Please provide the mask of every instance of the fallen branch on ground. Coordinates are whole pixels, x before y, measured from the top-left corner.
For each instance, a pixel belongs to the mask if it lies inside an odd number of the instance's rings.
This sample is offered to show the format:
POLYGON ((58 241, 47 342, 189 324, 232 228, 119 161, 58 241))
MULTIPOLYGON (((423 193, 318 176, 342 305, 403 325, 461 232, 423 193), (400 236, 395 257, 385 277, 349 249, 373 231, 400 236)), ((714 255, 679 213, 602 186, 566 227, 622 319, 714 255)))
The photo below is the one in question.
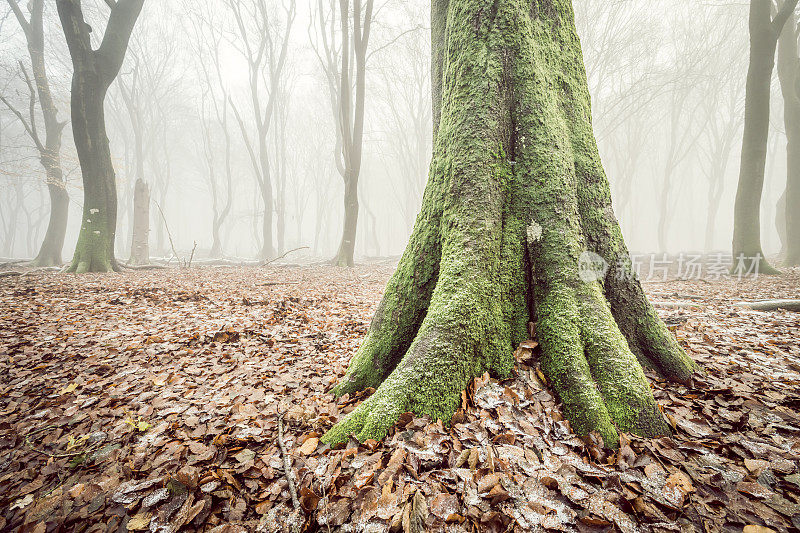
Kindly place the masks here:
POLYGON ((743 307, 758 311, 770 311, 785 310, 789 311, 800 312, 800 300, 779 299, 777 300, 769 300, 754 302, 739 302, 735 304, 736 306, 743 307))
POLYGON ((278 415, 278 435, 277 439, 281 454, 284 471, 288 484, 292 505, 294 509, 287 521, 290 525, 292 533, 300 533, 303 527, 305 521, 304 516, 304 512, 300 504, 297 494, 296 482, 294 476, 291 466, 291 462, 283 440, 283 413, 278 415))
POLYGON ((296 248, 288 251, 283 254, 282 255, 270 260, 262 262, 260 266, 266 266, 285 257, 291 253, 304 249, 308 249, 310 247, 306 246, 296 248))
POLYGON ((153 200, 153 201, 157 207, 163 221, 168 237, 173 254, 173 255, 176 260, 179 259, 172 237, 165 215, 160 205, 157 201, 153 200))
POLYGON ((297 494, 296 486, 288 454, 283 439, 283 414, 278 415, 278 437, 277 439, 281 454, 285 475, 287 479, 290 494, 293 506, 297 510, 300 506, 299 500, 297 494))
POLYGON ((123 263, 119 263, 121 267, 131 270, 137 271, 158 270, 162 270, 170 268, 163 265, 150 264, 146 265, 140 265, 136 266, 123 263))

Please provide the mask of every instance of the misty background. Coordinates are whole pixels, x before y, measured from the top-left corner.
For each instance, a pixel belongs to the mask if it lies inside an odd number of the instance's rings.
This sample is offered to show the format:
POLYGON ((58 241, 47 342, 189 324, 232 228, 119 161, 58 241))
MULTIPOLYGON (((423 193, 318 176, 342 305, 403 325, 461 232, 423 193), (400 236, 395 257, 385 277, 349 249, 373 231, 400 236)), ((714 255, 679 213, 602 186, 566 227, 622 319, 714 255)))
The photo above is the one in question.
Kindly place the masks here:
MULTIPOLYGON (((741 145, 748 50, 748 4, 686 0, 581 0, 574 3, 592 97, 595 131, 617 211, 629 248, 640 252, 729 251, 741 145)), ((106 100, 106 116, 119 196, 116 254, 122 258, 130 255, 134 181, 140 171, 151 188, 150 251, 153 256, 171 255, 167 226, 180 254, 197 245, 197 257, 207 256, 212 246, 212 221, 230 199, 230 208, 220 228, 222 252, 226 257, 255 258, 262 244, 263 202, 244 133, 256 130, 245 48, 260 28, 245 12, 239 24, 228 0, 146 1, 122 69, 106 100)), ((429 2, 420 0, 376 2, 367 56, 363 159, 359 183, 360 212, 356 246, 356 258, 397 255, 403 251, 423 196, 431 150, 429 2)), ((273 192, 273 228, 277 253, 304 246, 290 258, 333 257, 341 240, 344 185, 336 166, 337 136, 321 33, 325 29, 330 0, 268 1, 270 33, 275 47, 288 27, 287 51, 267 140, 273 192)), ((16 116, 0 105, 0 257, 34 257, 48 222, 49 202, 39 155, 16 116)), ((786 183, 785 143, 781 91, 774 75, 770 136, 762 212, 762 240, 766 254, 778 253, 780 244, 775 226, 776 205, 786 183)), ((0 8, 0 92, 21 109, 28 109, 28 90, 18 62, 29 63, 24 36, 5 2, 0 8)), ((53 2, 45 7, 46 61, 60 120, 68 120, 71 64, 53 2)), ((64 129, 62 160, 71 205, 64 256, 70 258, 77 238, 83 198, 79 166, 69 127, 64 129)), ((97 39, 103 34, 108 8, 102 0, 84 2, 97 39)))

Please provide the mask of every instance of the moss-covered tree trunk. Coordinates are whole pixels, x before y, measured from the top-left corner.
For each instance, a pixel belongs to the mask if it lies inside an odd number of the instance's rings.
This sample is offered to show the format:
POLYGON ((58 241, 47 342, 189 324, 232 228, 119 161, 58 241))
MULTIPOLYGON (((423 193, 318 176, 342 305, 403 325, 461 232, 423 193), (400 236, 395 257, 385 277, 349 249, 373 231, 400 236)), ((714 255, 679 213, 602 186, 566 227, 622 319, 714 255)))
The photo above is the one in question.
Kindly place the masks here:
POLYGON ((326 443, 343 442, 351 433, 361 440, 383 437, 401 413, 409 411, 449 421, 461 402, 461 393, 472 379, 488 371, 501 378, 511 375, 514 348, 528 337, 528 321, 533 320, 543 350, 541 364, 577 434, 599 431, 609 446, 617 445, 620 430, 653 436, 669 432, 643 372, 642 363, 655 368, 666 378, 686 382, 695 368, 646 299, 638 281, 629 275, 628 253, 611 207, 609 186, 601 164, 591 124, 590 101, 580 45, 575 29, 571 0, 434 0, 432 5, 433 85, 435 143, 429 181, 410 242, 377 310, 367 336, 335 393, 341 394, 374 387, 378 390, 324 436, 326 443), (610 268, 594 277, 580 274, 587 260, 603 258, 610 268))
POLYGON ((69 272, 105 272, 118 269, 114 253, 117 211, 116 181, 105 124, 104 103, 107 90, 120 70, 134 25, 141 11, 144 0, 119 0, 111 5, 111 12, 100 47, 93 50, 90 37, 93 28, 85 21, 80 0, 57 0, 58 11, 74 68, 71 89, 71 112, 73 135, 81 169, 84 192, 83 213, 78 241, 69 272))
POLYGON ((757 266, 759 273, 772 274, 780 273, 765 260, 760 237, 760 206, 762 197, 769 129, 770 101, 770 90, 778 37, 787 19, 797 4, 799 0, 785 0, 777 16, 771 17, 772 0, 751 0, 749 18, 750 54, 746 85, 745 118, 739 179, 734 210, 734 231, 732 247, 735 269, 739 264, 739 258, 744 258, 743 264, 750 268, 757 266), (752 264, 760 257, 757 265, 752 264))

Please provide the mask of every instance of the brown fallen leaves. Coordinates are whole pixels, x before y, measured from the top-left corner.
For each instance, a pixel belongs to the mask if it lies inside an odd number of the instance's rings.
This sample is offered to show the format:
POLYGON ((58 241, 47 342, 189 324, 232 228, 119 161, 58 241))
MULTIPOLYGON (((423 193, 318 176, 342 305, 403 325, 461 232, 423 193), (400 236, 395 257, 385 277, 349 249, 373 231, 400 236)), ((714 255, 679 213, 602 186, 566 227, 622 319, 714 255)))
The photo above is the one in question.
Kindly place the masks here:
POLYGON ((127 273, 122 275, 78 277, 47 273, 0 279, 0 529, 16 531, 289 531, 294 519, 307 531, 606 531, 785 531, 800 528, 800 381, 799 314, 786 312, 760 313, 732 306, 731 301, 800 296, 799 273, 738 283, 672 282, 645 286, 657 302, 689 299, 703 304, 690 308, 664 308, 662 315, 704 370, 689 388, 653 380, 655 394, 676 434, 652 441, 625 436, 617 453, 606 450, 596 437, 577 438, 563 418, 537 363, 539 347, 533 339, 516 349, 516 377, 500 383, 484 375, 466 391, 452 427, 405 414, 385 442, 350 443, 334 451, 318 442, 324 431, 370 393, 334 400, 327 392, 341 375, 365 331, 390 268, 372 265, 352 271, 323 267, 253 269, 229 268, 127 273), (286 413, 285 443, 292 460, 301 510, 293 511, 276 437, 278 413, 286 413))

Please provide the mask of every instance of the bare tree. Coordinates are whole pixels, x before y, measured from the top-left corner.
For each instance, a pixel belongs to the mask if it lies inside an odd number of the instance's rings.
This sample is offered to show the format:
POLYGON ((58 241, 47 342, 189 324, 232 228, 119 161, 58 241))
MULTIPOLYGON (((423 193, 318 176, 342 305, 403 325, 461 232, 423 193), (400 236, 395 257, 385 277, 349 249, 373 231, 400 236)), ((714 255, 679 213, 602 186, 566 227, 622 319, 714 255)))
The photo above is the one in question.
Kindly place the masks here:
POLYGON ((739 30, 741 23, 740 11, 736 9, 722 12, 706 10, 701 20, 704 33, 716 35, 711 49, 719 51, 719 55, 707 63, 706 74, 700 81, 701 94, 700 103, 705 126, 698 142, 698 158, 708 185, 704 243, 704 251, 709 252, 715 249, 714 240, 717 234, 717 224, 727 177, 737 140, 740 136, 744 118, 745 77, 741 75, 741 67, 746 57, 747 39, 739 30))
POLYGON ((676 65, 666 73, 667 81, 663 84, 666 89, 667 115, 665 122, 668 126, 666 140, 667 149, 664 163, 659 197, 660 205, 658 224, 658 242, 659 250, 664 252, 668 250, 667 236, 672 216, 678 203, 676 192, 680 189, 675 182, 677 171, 689 156, 704 128, 705 124, 696 124, 709 118, 698 113, 703 98, 695 98, 695 89, 703 73, 707 72, 709 61, 708 55, 703 53, 706 43, 702 42, 710 36, 706 31, 701 35, 694 34, 691 27, 680 27, 674 33, 674 52, 676 65))
POLYGON ((275 181, 276 189, 275 202, 277 247, 276 254, 282 254, 285 250, 286 220, 287 216, 286 193, 288 168, 287 140, 289 116, 289 99, 290 89, 285 78, 277 87, 276 127, 272 136, 275 166, 275 181))
POLYGON ((390 185, 398 198, 398 205, 409 234, 413 228, 414 221, 420 207, 429 165, 432 128, 430 93, 430 45, 428 31, 414 31, 409 33, 400 45, 403 52, 382 62, 381 74, 383 102, 388 110, 388 124, 385 145, 389 147, 388 154, 381 153, 385 167, 391 172, 394 168, 390 185))
POLYGON ((101 45, 96 49, 92 49, 91 38, 92 29, 86 21, 82 9, 81 0, 55 0, 74 68, 71 93, 71 110, 73 135, 80 162, 84 187, 84 201, 81 228, 70 272, 101 272, 119 269, 114 254, 117 207, 116 179, 106 132, 104 102, 109 87, 119 73, 135 23, 141 11, 144 0, 105 0, 111 11, 101 45))
POLYGON ((231 160, 231 138, 229 124, 229 91, 222 73, 220 50, 224 35, 220 21, 215 19, 213 11, 205 4, 200 9, 195 5, 186 5, 192 21, 196 46, 196 54, 205 85, 203 100, 204 104, 201 110, 201 122, 204 140, 204 156, 208 180, 212 198, 212 244, 210 256, 215 258, 223 256, 223 247, 221 235, 221 229, 231 211, 233 196, 233 186, 231 160), (224 155, 225 199, 221 200, 216 171, 216 156, 217 152, 213 137, 211 124, 206 116, 205 105, 206 97, 209 101, 216 123, 215 130, 219 130, 223 135, 224 155))
MULTIPOLYGON (((331 108, 337 132, 335 162, 344 183, 344 217, 342 237, 334 263, 341 266, 353 266, 355 245, 359 210, 358 183, 361 167, 363 141, 366 82, 367 52, 373 15, 373 0, 369 0, 362 6, 362 1, 338 0, 338 15, 335 0, 328 0, 328 5, 322 0, 317 0, 316 13, 316 36, 309 35, 327 80, 331 108), (338 19, 338 40, 337 35, 337 15, 338 19)), ((315 33, 310 25, 309 34, 315 33)))
POLYGON ((784 0, 774 18, 771 14, 772 0, 751 0, 749 20, 750 42, 750 54, 746 90, 744 130, 739 180, 734 211, 734 231, 732 247, 735 266, 739 257, 744 258, 744 266, 752 267, 757 266, 760 273, 773 274, 780 273, 767 262, 762 249, 760 231, 760 205, 762 196, 766 161, 766 148, 769 130, 770 88, 778 37, 799 0, 784 0), (760 257, 757 265, 752 264, 760 257))
POLYGON ((58 110, 53 99, 45 61, 45 37, 43 20, 44 0, 32 0, 28 3, 29 19, 27 19, 18 4, 17 0, 7 0, 26 38, 33 77, 33 81, 22 62, 19 63, 29 94, 28 116, 12 104, 7 97, 0 95, 0 99, 20 121, 36 147, 41 164, 44 168, 50 200, 50 213, 47 231, 33 264, 39 266, 48 266, 61 265, 68 216, 69 198, 64 181, 60 155, 63 129, 66 123, 58 120, 58 110), (44 124, 44 141, 42 139, 37 126, 36 108, 37 100, 44 124))
POLYGON ((795 15, 792 12, 780 36, 778 47, 778 72, 784 104, 784 122, 787 141, 786 153, 787 159, 787 184, 780 201, 778 220, 783 234, 783 255, 786 266, 800 265, 800 51, 797 46, 800 32, 795 15))
POLYGON ((149 264, 149 219, 150 189, 145 178, 144 166, 145 162, 145 144, 151 144, 153 137, 145 131, 145 113, 148 108, 143 101, 143 92, 141 88, 140 63, 139 58, 135 57, 134 67, 128 85, 121 78, 118 84, 123 101, 127 110, 133 134, 135 179, 133 202, 133 219, 131 235, 131 246, 129 263, 135 265, 149 264))
POLYGON ((230 100, 248 153, 261 194, 264 208, 260 259, 268 259, 275 256, 272 226, 274 194, 272 182, 268 137, 274 116, 277 99, 286 61, 290 31, 296 15, 296 0, 286 0, 283 5, 285 18, 282 26, 276 22, 265 0, 227 0, 239 33, 236 45, 248 65, 249 91, 252 115, 256 129, 254 140, 249 132, 242 115, 232 99, 230 100))

